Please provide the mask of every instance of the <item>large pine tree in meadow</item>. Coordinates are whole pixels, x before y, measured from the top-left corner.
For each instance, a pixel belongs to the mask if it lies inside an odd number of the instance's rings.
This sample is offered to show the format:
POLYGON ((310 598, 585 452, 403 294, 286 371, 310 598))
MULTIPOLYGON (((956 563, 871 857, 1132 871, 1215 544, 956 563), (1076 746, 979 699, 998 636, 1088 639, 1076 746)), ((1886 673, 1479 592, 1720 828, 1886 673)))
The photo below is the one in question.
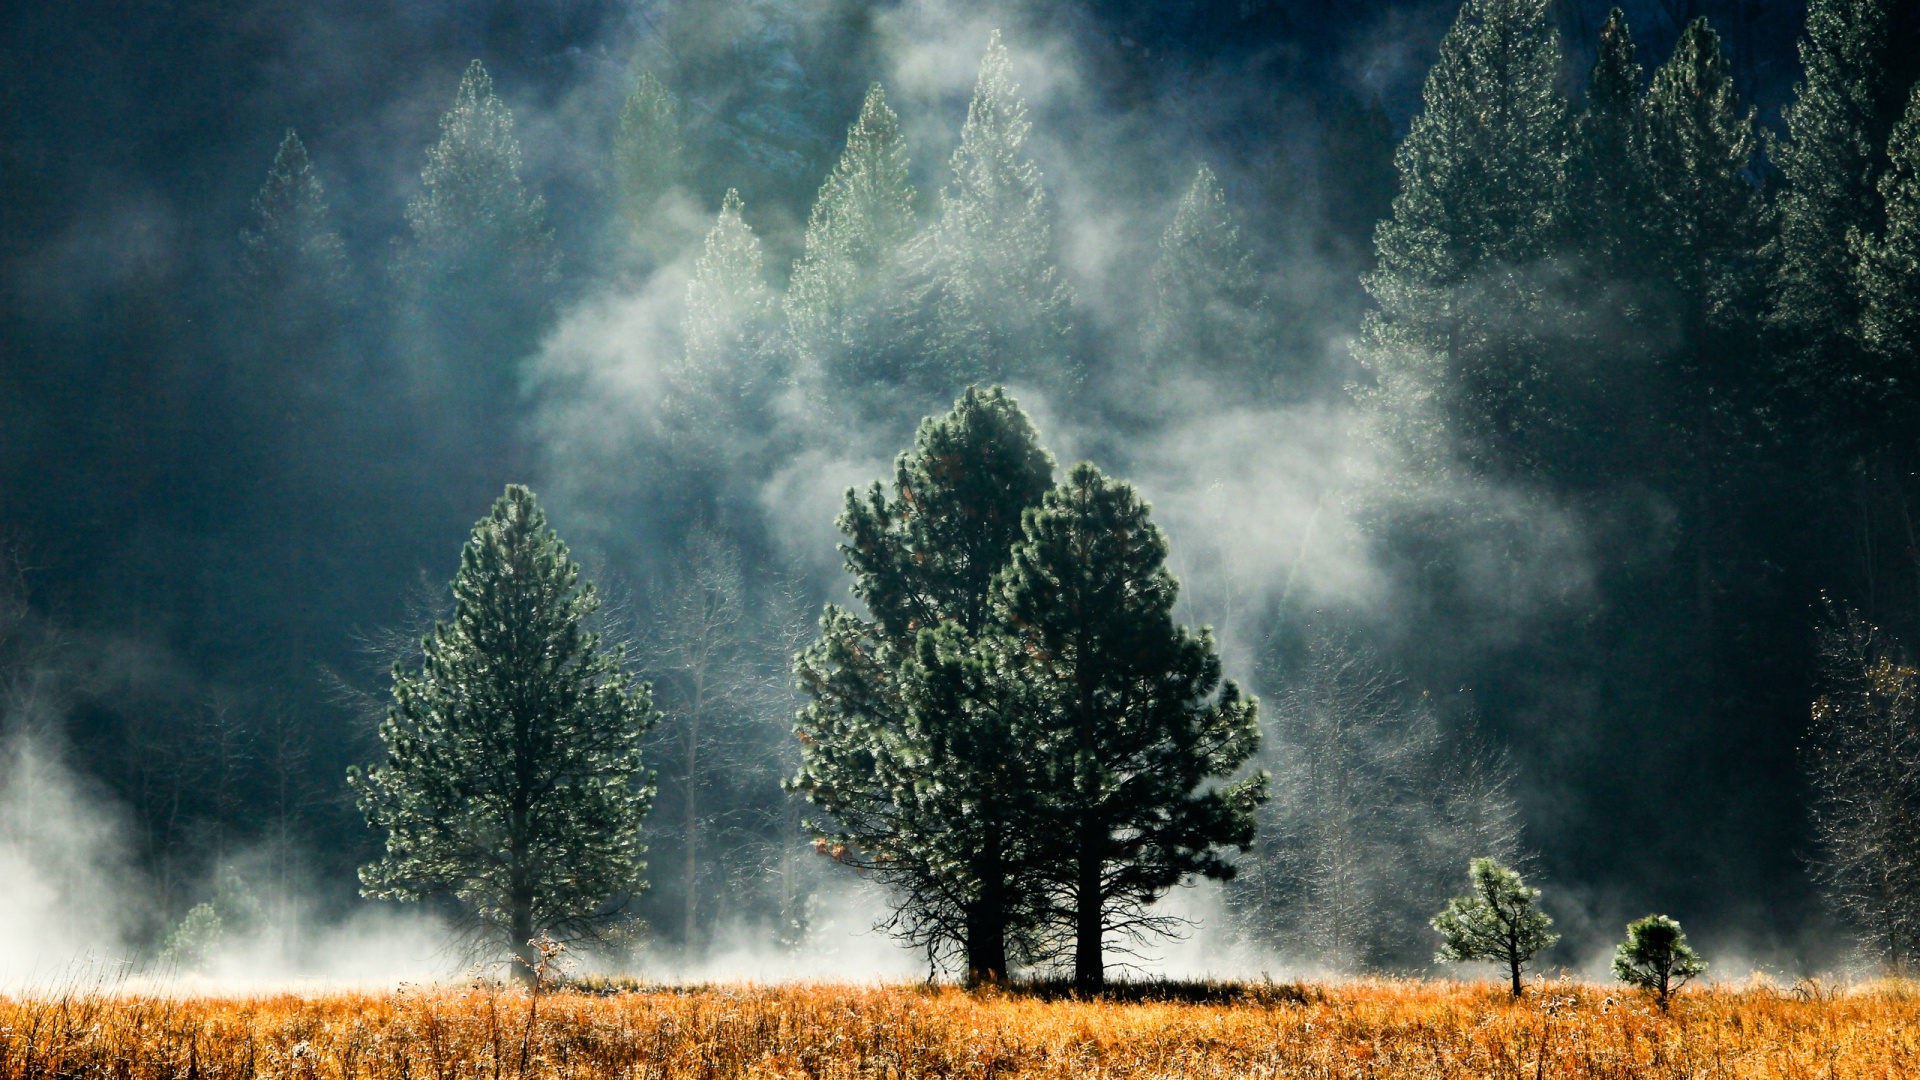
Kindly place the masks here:
POLYGON ((795 727, 803 745, 803 765, 791 786, 833 818, 814 826, 824 848, 894 888, 897 933, 939 958, 958 951, 969 974, 993 979, 1007 974, 1010 942, 1031 936, 1037 905, 1031 855, 1025 841, 1034 820, 1024 729, 1034 711, 1015 706, 1003 675, 979 658, 977 643, 993 626, 993 583, 1020 538, 1022 512, 1038 504, 1051 485, 1053 465, 1026 416, 1003 391, 969 388, 948 415, 924 420, 911 450, 900 455, 891 494, 877 480, 863 498, 850 489, 839 525, 848 539, 841 549, 869 619, 830 604, 822 616, 820 638, 795 659, 798 678, 809 700, 795 727))
POLYGON ((1013 76, 1010 58, 996 30, 989 41, 941 202, 941 215, 922 253, 928 278, 925 375, 932 389, 946 393, 966 384, 1018 379, 1052 381, 1070 370, 1067 333, 1071 293, 1054 262, 1051 214, 1039 169, 1025 150, 1031 123, 1013 76))
POLYGON ((799 370, 832 384, 857 384, 866 379, 897 374, 883 369, 890 334, 883 321, 892 287, 901 272, 900 256, 915 232, 914 191, 910 183, 903 135, 878 83, 871 85, 835 168, 821 188, 809 218, 802 256, 795 266, 785 300, 799 370))
POLYGON ((1559 90, 1563 60, 1558 38, 1547 20, 1547 0, 1468 0, 1445 38, 1424 86, 1424 106, 1395 156, 1401 184, 1390 218, 1376 232, 1379 267, 1365 282, 1379 309, 1368 317, 1357 352, 1373 381, 1359 396, 1369 437, 1416 475, 1436 480, 1464 468, 1469 476, 1533 471, 1542 465, 1541 432, 1558 424, 1532 327, 1542 300, 1534 265, 1552 250, 1565 185, 1566 103, 1559 90))
POLYGON ((1249 760, 1258 745, 1257 704, 1223 676, 1210 630, 1194 634, 1171 617, 1179 586, 1164 564, 1168 545, 1132 485, 1111 480, 1084 462, 1024 516, 1023 537, 1000 584, 1007 670, 1029 695, 1023 703, 1044 731, 1034 746, 1045 810, 1037 828, 1058 906, 1057 932, 1072 943, 1076 986, 1093 992, 1105 985, 1104 949, 1112 936, 1145 936, 1166 926, 1148 908, 1163 892, 1191 876, 1230 879, 1234 870, 1220 849, 1251 844, 1256 806, 1266 798, 1264 772, 1229 787, 1215 786, 1249 760))
POLYGON ((625 896, 643 887, 640 830, 651 801, 650 778, 640 760, 641 738, 654 721, 648 690, 624 672, 621 653, 604 649, 587 624, 599 603, 528 489, 513 484, 474 528, 453 584, 454 614, 425 638, 419 668, 395 667, 392 705, 380 731, 385 760, 348 776, 371 827, 385 835, 385 855, 360 869, 365 896, 405 901, 450 895, 483 938, 519 957, 518 976, 528 978, 539 959, 529 941, 543 931, 563 940, 593 933, 625 896))

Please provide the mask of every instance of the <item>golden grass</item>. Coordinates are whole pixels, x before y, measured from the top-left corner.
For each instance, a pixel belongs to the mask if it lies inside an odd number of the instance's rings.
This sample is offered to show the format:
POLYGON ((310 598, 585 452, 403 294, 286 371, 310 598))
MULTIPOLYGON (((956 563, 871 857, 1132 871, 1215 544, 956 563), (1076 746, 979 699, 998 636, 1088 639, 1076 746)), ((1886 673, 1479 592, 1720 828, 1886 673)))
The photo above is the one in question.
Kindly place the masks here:
POLYGON ((594 995, 567 992, 542 995, 533 1011, 524 993, 472 988, 404 988, 397 992, 182 997, 109 993, 0 998, 0 1078, 53 1077, 330 1080, 518 1080, 525 1078, 832 1077, 866 1078, 1109 1077, 1487 1077, 1920 1078, 1920 997, 1901 984, 1870 984, 1845 992, 1789 992, 1766 986, 1689 990, 1665 1016, 1645 998, 1590 984, 1550 983, 1515 1004, 1498 986, 1421 981, 1358 982, 1249 987, 1218 1003, 1045 1000, 1035 995, 903 987, 807 985, 594 995))

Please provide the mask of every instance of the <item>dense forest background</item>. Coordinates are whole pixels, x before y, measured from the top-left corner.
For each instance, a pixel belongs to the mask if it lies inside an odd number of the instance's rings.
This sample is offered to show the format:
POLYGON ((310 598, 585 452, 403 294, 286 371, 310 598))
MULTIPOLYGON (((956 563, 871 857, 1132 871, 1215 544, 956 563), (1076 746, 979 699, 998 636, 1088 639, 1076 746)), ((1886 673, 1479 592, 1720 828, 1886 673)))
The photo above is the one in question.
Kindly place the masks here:
MULTIPOLYGON (((1329 745, 1310 700, 1347 693, 1330 669, 1360 664, 1351 705, 1378 730, 1342 761, 1374 784, 1343 821, 1351 837, 1420 828, 1417 816, 1374 820, 1431 769, 1494 776, 1576 965, 1628 918, 1661 909, 1683 920, 1704 950, 1797 968, 1832 963, 1843 947, 1816 901, 1800 759, 1823 593, 1911 640, 1920 605, 1901 469, 1774 398, 1721 444, 1709 479, 1676 463, 1665 430, 1580 427, 1592 401, 1535 397, 1575 446, 1492 478, 1495 529, 1397 534, 1357 495, 1403 467, 1366 448, 1351 386, 1379 389, 1352 349, 1374 300, 1361 285, 1396 187, 1393 158, 1456 2, 951 5, 824 0, 208 3, 15 5, 0 20, 9 79, 0 90, 0 535, 10 560, 1 614, 10 745, 4 829, 21 864, 57 868, 23 905, 50 912, 100 881, 137 900, 65 936, 33 930, 38 949, 80 948, 92 933, 154 949, 203 901, 266 924, 275 903, 334 916, 353 908, 353 870, 374 849, 340 778, 369 755, 387 671, 438 613, 465 533, 509 480, 530 482, 613 603, 609 626, 660 691, 647 947, 689 959, 742 932, 797 946, 833 915, 834 868, 810 856, 780 779, 794 768, 787 662, 825 599, 845 596, 832 524, 843 488, 884 476, 921 416, 944 409, 959 387, 874 365, 835 384, 817 408, 697 385, 705 339, 686 307, 717 289, 771 321, 806 242, 809 213, 875 80, 900 118, 917 226, 933 221, 990 30, 1011 49, 1053 227, 1038 257, 1065 285, 1052 352, 999 367, 1062 462, 1088 458, 1139 483, 1171 537, 1186 619, 1216 626, 1233 673, 1270 703, 1273 748, 1329 745), (474 58, 511 115, 524 188, 487 273, 467 272, 420 171, 474 58), (1172 361, 1155 271, 1203 164, 1242 254, 1232 268, 1254 322, 1218 367, 1172 361), (325 186, 291 286, 264 241, 269 168, 325 186), (674 104, 675 167, 636 203, 630 111, 644 72, 674 104), (291 127, 311 162, 284 156, 291 127)), ((1737 94, 1776 133, 1797 77, 1802 4, 1732 1, 1623 4, 1649 71, 1702 15, 1718 30, 1737 94)), ((1358 949, 1264 916, 1236 924, 1261 954, 1341 965, 1418 962, 1428 944, 1358 949)), ((1609 4, 1552 3, 1567 54, 1560 84, 1579 100, 1609 4)), ((1762 330, 1735 343, 1713 391, 1745 405, 1779 386, 1762 330)), ((1267 762, 1298 797, 1277 800, 1295 855, 1333 812, 1297 757, 1267 762)), ((1676 392, 1623 362, 1580 385, 1592 395, 1676 392)), ((1286 860, 1254 852, 1248 882, 1284 892, 1286 860)), ((1347 853, 1354 880, 1391 877, 1390 855, 1347 853)))

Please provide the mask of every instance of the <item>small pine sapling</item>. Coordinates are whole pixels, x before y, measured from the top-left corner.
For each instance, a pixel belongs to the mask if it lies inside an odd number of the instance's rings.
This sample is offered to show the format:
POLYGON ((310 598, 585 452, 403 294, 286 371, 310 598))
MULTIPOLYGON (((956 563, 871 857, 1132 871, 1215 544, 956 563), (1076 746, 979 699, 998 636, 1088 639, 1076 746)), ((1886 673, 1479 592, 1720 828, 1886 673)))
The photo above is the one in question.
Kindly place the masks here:
POLYGON ((1536 954, 1554 944, 1560 936, 1548 932, 1553 920, 1535 906, 1540 890, 1526 886, 1518 873, 1490 858, 1475 858, 1470 865, 1471 894, 1449 900, 1446 908, 1430 922, 1444 940, 1434 959, 1440 963, 1480 961, 1504 964, 1510 972, 1512 994, 1517 998, 1522 994, 1521 968, 1536 954))
POLYGON ((1704 971, 1707 966, 1689 945, 1679 923, 1666 915, 1652 914, 1627 925, 1627 939, 1617 946, 1613 964, 1613 973, 1618 980, 1638 988, 1653 990, 1657 995, 1662 1011, 1667 1010, 1670 994, 1704 971))

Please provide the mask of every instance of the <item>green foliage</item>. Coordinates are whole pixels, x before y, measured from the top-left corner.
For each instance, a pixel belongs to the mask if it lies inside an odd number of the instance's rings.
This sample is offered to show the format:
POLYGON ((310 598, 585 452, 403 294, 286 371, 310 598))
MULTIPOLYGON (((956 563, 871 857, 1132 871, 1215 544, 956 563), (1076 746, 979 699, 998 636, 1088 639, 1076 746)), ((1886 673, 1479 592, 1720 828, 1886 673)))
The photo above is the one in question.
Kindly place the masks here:
POLYGON ((1627 939, 1616 948, 1612 969, 1616 979, 1638 988, 1654 990, 1664 1010, 1670 994, 1707 969, 1707 964, 1699 958, 1687 942, 1678 922, 1664 915, 1652 914, 1627 925, 1627 939))
POLYGON ((1876 236, 1885 217, 1879 180, 1886 167, 1885 144, 1904 100, 1914 58, 1895 55, 1911 44, 1894 45, 1895 0, 1817 0, 1809 5, 1800 54, 1804 76, 1783 114, 1790 137, 1772 148, 1771 155, 1784 183, 1778 206, 1780 230, 1771 317, 1802 386, 1829 409, 1848 410, 1860 407, 1854 360, 1847 338, 1859 317, 1859 299, 1854 290, 1847 240, 1850 233, 1876 236), (1894 68, 1909 65, 1904 83, 1894 68))
POLYGON ((893 929, 937 958, 962 949, 967 971, 993 976, 1006 974, 1008 936, 1023 942, 1033 925, 1034 888, 1020 830, 1033 822, 1025 770, 1027 710, 1009 707, 1018 689, 972 650, 990 624, 993 577, 1010 559, 1025 509, 1038 504, 1051 482, 1053 464, 1024 413, 1002 390, 968 389, 949 415, 923 421, 912 449, 899 457, 891 496, 875 481, 863 500, 851 489, 838 525, 849 541, 840 547, 871 621, 830 604, 822 616, 820 638, 794 659, 799 682, 809 699, 796 724, 804 759, 791 787, 833 817, 833 824, 810 823, 824 849, 895 888, 898 905, 893 929))
POLYGON ((1219 849, 1248 846, 1254 833, 1253 810, 1266 797, 1264 772, 1224 789, 1202 785, 1235 772, 1258 748, 1257 702, 1223 679, 1210 629, 1194 634, 1171 618, 1179 586, 1164 564, 1167 544, 1132 485, 1111 481, 1084 462, 1023 517, 1023 537, 1000 585, 1005 633, 1003 668, 1016 672, 1046 733, 1037 747, 1046 807, 1047 869, 1064 907, 1059 921, 1072 934, 1077 984, 1093 990, 1104 984, 1103 944, 1108 932, 1143 934, 1165 926, 1144 911, 1162 892, 1193 874, 1228 880, 1235 870, 1219 849))
POLYGON ((1863 356, 1858 391, 1881 405, 1891 428, 1911 432, 1913 419, 1920 410, 1920 393, 1911 370, 1914 358, 1920 354, 1920 84, 1915 85, 1905 117, 1893 132, 1888 149, 1889 166, 1877 185, 1886 207, 1886 228, 1875 237, 1856 231, 1848 234, 1856 258, 1855 287, 1863 304, 1857 339, 1863 356))
POLYGON ((750 399, 769 385, 763 341, 773 301, 765 280, 764 258, 759 240, 743 217, 744 205, 737 191, 729 189, 689 282, 684 323, 685 358, 675 377, 683 392, 707 397, 706 406, 723 405, 743 397, 750 399))
POLYGON ((1533 956, 1557 942, 1559 936, 1548 932, 1553 920, 1534 906, 1541 892, 1524 884, 1519 874, 1490 858, 1475 858, 1470 865, 1471 893, 1451 899, 1430 925, 1442 935, 1442 944, 1435 956, 1436 963, 1483 961, 1505 965, 1510 971, 1512 994, 1517 998, 1522 993, 1521 969, 1533 956))
POLYGON ((421 283, 444 275, 458 276, 506 263, 516 275, 545 279, 556 273, 557 255, 544 223, 545 199, 527 191, 520 177, 521 155, 510 110, 493 92, 492 80, 480 61, 474 60, 463 75, 452 107, 441 117, 439 141, 429 149, 421 175, 424 189, 408 202, 405 215, 413 235, 402 264, 402 271, 421 283))
POLYGON ((1240 394, 1262 382, 1263 369, 1270 363, 1273 343, 1267 300, 1260 287, 1246 243, 1212 171, 1203 165, 1181 200, 1173 220, 1160 240, 1160 255, 1153 269, 1154 303, 1147 320, 1144 347, 1150 363, 1161 369, 1182 368, 1223 378, 1240 394))
POLYGON ((624 896, 642 887, 640 829, 653 793, 640 759, 640 738, 654 722, 647 690, 623 671, 620 651, 605 651, 587 625, 599 602, 526 488, 512 484, 474 529, 451 587, 456 604, 452 618, 425 638, 419 669, 394 668, 392 707, 380 729, 386 760, 348 775, 369 825, 386 836, 385 855, 360 869, 364 896, 406 901, 444 894, 458 900, 481 933, 532 964, 528 941, 542 931, 567 939, 592 932, 624 896))
POLYGON ((291 288, 302 287, 322 295, 339 292, 346 287, 347 265, 343 240, 328 222, 329 208, 323 184, 297 134, 290 128, 277 149, 266 179, 251 203, 251 224, 241 232, 241 279, 251 298, 272 298, 291 288))
POLYGON ((680 181, 684 145, 680 128, 678 99, 650 72, 643 72, 624 102, 614 146, 614 166, 622 206, 637 230, 645 230, 660 198, 680 181))
POLYGON ((1588 80, 1585 107, 1578 117, 1569 159, 1568 232, 1607 275, 1633 273, 1645 248, 1644 196, 1644 121, 1641 108, 1643 72, 1636 59, 1636 47, 1623 12, 1614 7, 1599 31, 1597 55, 1588 80))
POLYGON ((1757 305, 1757 250, 1760 234, 1761 196, 1747 173, 1759 145, 1751 110, 1742 110, 1736 101, 1732 79, 1715 34, 1703 17, 1686 26, 1668 60, 1657 69, 1645 101, 1645 154, 1651 200, 1644 215, 1655 242, 1653 252, 1665 272, 1666 284, 1679 301, 1687 359, 1696 369, 1711 368, 1714 337, 1742 319, 1757 305))
POLYGON ((1009 56, 995 30, 980 66, 977 84, 950 166, 951 179, 942 196, 941 216, 922 255, 928 261, 930 381, 938 391, 972 383, 1048 376, 1066 364, 1067 311, 1073 297, 1053 260, 1051 215, 1038 167, 1024 151, 1031 124, 1013 78, 1009 56))
POLYGON ((224 920, 212 903, 204 902, 192 907, 165 939, 158 955, 158 962, 162 968, 185 972, 198 971, 215 958, 226 939, 224 920))
POLYGON ((1538 361, 1542 293, 1534 264, 1550 252, 1565 191, 1567 106, 1559 90, 1563 57, 1557 35, 1546 20, 1547 0, 1468 0, 1443 41, 1424 88, 1425 104, 1395 156, 1400 182, 1391 217, 1375 233, 1379 267, 1364 280, 1379 309, 1367 317, 1356 353, 1374 380, 1358 394, 1368 437, 1414 476, 1436 482, 1463 468, 1469 477, 1536 471, 1547 465, 1546 437, 1564 422, 1554 409, 1551 373, 1538 361))
POLYGON ((880 84, 871 84, 858 117, 849 129, 844 151, 819 193, 809 217, 802 258, 796 263, 784 304, 804 366, 838 375, 847 383, 874 373, 861 361, 872 335, 884 332, 877 322, 887 279, 901 273, 900 256, 914 232, 913 189, 908 179, 908 161, 897 117, 887 105, 880 84))

